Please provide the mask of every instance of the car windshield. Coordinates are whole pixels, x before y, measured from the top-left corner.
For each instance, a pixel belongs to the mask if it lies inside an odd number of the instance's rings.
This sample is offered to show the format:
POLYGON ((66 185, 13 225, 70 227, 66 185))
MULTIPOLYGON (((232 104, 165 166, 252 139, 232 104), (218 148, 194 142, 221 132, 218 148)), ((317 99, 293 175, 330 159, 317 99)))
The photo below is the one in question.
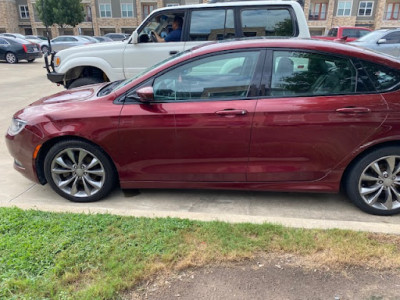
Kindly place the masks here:
POLYGON ((356 40, 356 42, 365 42, 374 41, 380 38, 384 32, 380 31, 374 31, 367 34, 356 40))
POLYGON ((125 86, 133 81, 138 78, 148 73, 158 67, 169 62, 178 58, 190 52, 191 50, 192 49, 188 49, 188 50, 180 52, 156 64, 144 70, 133 77, 125 80, 123 81, 113 89, 114 91, 119 89, 125 86))

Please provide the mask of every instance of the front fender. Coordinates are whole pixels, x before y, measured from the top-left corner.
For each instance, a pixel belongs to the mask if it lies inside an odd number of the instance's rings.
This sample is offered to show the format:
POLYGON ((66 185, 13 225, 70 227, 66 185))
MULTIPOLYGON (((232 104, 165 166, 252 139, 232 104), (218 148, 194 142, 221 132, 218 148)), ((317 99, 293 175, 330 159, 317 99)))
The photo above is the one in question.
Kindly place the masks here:
POLYGON ((57 73, 62 73, 66 74, 65 76, 73 70, 77 68, 93 67, 97 68, 103 71, 110 80, 113 81, 121 79, 125 79, 122 65, 119 67, 114 67, 107 61, 103 59, 96 57, 81 57, 77 58, 68 59, 65 63, 63 63, 56 69, 57 73))

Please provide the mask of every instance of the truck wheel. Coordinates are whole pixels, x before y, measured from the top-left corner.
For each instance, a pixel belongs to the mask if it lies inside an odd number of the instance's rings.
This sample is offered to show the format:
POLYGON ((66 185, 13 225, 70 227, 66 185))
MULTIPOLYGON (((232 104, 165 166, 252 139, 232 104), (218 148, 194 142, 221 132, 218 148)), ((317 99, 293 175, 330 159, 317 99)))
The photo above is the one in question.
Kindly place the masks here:
POLYGON ((70 89, 82 86, 94 84, 103 82, 104 81, 100 78, 92 77, 84 77, 74 80, 68 87, 68 89, 70 89))

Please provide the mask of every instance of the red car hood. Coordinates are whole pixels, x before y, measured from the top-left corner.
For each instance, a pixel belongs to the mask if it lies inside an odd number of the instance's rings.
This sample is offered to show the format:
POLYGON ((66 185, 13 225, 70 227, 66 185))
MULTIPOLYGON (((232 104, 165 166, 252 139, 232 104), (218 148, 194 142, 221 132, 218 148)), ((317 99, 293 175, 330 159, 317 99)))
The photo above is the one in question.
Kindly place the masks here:
POLYGON ((78 101, 92 100, 92 99, 96 98, 97 92, 104 86, 109 83, 100 83, 102 84, 97 84, 80 87, 73 89, 60 92, 43 98, 31 104, 31 105, 35 105, 55 103, 59 103, 69 101, 71 102, 78 101))

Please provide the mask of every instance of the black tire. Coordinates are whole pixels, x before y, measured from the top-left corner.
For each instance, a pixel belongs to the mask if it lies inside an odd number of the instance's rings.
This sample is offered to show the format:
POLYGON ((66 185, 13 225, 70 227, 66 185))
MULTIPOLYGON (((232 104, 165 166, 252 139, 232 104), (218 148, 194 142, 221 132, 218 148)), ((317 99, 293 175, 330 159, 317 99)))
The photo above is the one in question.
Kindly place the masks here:
POLYGON ((13 64, 18 63, 18 59, 16 55, 15 54, 11 52, 7 52, 5 56, 5 61, 6 59, 7 63, 13 64))
POLYGON ((53 145, 46 155, 44 162, 44 172, 47 181, 55 192, 67 199, 76 202, 88 202, 97 201, 103 198, 109 194, 115 186, 117 179, 117 174, 114 165, 107 155, 98 147, 86 142, 75 140, 66 140, 53 145))
POLYGON ((28 61, 28 63, 32 63, 36 60, 35 59, 31 59, 26 61, 28 61))
POLYGON ((368 213, 376 215, 392 215, 400 212, 400 147, 392 146, 381 148, 369 153, 357 160, 348 173, 344 183, 347 195, 354 204, 362 210, 368 213))
POLYGON ((104 81, 100 78, 92 77, 84 77, 74 80, 68 87, 68 89, 70 89, 87 85, 95 84, 103 82, 104 81))
POLYGON ((47 46, 43 46, 42 45, 41 50, 43 54, 48 53, 49 49, 49 47, 47 46))

